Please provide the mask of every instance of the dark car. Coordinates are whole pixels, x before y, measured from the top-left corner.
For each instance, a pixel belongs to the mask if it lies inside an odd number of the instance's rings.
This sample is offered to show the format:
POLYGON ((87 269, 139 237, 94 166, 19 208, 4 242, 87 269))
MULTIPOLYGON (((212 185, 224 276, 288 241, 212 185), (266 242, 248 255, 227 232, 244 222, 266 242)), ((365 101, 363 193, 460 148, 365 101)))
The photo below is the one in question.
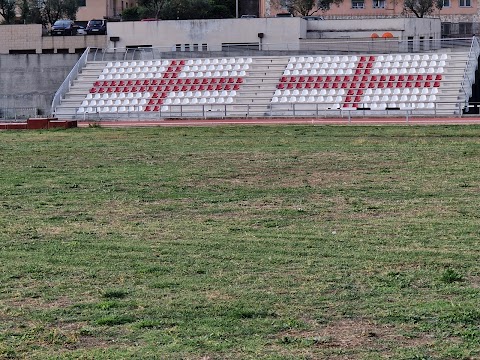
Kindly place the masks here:
POLYGON ((323 20, 323 17, 319 16, 303 16, 303 20, 304 19, 308 21, 312 21, 323 20))
POLYGON ((105 20, 93 19, 88 22, 86 29, 87 34, 89 35, 96 34, 101 35, 105 35, 107 31, 106 22, 105 20))
POLYGON ((289 13, 279 13, 275 15, 277 16, 275 17, 293 17, 293 14, 289 13))
POLYGON ((53 25, 51 31, 51 36, 56 35, 67 36, 76 35, 77 30, 77 26, 75 24, 72 20, 57 20, 53 25))

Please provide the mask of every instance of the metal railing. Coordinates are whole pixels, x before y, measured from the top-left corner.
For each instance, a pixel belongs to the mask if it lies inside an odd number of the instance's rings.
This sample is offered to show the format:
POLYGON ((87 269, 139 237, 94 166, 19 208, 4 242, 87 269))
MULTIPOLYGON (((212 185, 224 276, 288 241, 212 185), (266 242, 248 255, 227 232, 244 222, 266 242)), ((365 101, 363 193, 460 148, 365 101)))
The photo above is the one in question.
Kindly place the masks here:
POLYGON ((16 95, 11 94, 9 95, 0 95, 0 119, 5 120, 22 120, 26 119, 30 117, 36 117, 39 113, 38 106, 40 103, 40 96, 37 94, 26 94, 22 95, 14 94, 16 95))
POLYGON ((344 107, 338 104, 330 103, 272 103, 267 106, 262 104, 225 104, 179 105, 159 106, 157 110, 145 111, 145 106, 135 106, 125 107, 124 111, 113 110, 103 111, 104 107, 89 107, 87 111, 81 110, 77 107, 72 109, 74 119, 82 121, 123 120, 141 119, 146 120, 159 120, 172 118, 179 119, 190 118, 199 119, 218 118, 295 117, 321 118, 334 117, 342 118, 346 117, 405 116, 413 117, 430 116, 462 116, 462 104, 458 102, 437 101, 429 104, 409 102, 403 105, 397 104, 394 108, 388 103, 386 107, 376 108, 366 107, 362 108, 344 107))
POLYGON ((475 81, 475 73, 478 67, 478 60, 480 53, 480 44, 477 37, 473 37, 472 40, 468 56, 467 64, 466 64, 461 85, 461 90, 463 94, 464 98, 464 107, 468 107, 468 101, 472 94, 472 86, 475 81))
POLYGON ((12 121, 13 120, 24 120, 29 118, 38 116, 38 109, 35 107, 0 107, 0 119, 12 121))
POLYGON ((89 61, 111 61, 134 60, 153 60, 165 58, 180 58, 184 59, 195 58, 242 56, 270 56, 293 55, 315 55, 330 54, 334 51, 338 54, 360 54, 364 53, 381 54, 406 53, 418 53, 438 51, 446 49, 450 51, 468 51, 472 43, 472 37, 466 38, 433 39, 415 40, 391 39, 350 40, 346 39, 332 39, 304 40, 294 43, 258 43, 258 49, 252 49, 251 43, 244 47, 240 44, 223 44, 221 49, 204 51, 191 48, 187 51, 170 47, 110 48, 106 49, 94 48, 90 50, 89 61))
POLYGON ((57 106, 60 105, 62 100, 68 92, 73 82, 78 76, 78 75, 86 65, 89 52, 90 54, 90 48, 87 48, 83 53, 79 59, 58 89, 55 94, 52 101, 50 113, 53 115, 57 106))

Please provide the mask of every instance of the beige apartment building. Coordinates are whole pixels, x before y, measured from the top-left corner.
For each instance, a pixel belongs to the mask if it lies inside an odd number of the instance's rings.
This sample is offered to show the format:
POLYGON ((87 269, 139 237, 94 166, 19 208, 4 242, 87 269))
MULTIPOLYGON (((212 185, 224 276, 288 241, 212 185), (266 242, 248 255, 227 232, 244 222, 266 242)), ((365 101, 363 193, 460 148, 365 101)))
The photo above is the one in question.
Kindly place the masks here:
POLYGON ((131 7, 136 5, 136 0, 80 0, 79 3, 80 7, 77 13, 77 21, 88 21, 92 19, 101 19, 105 18, 110 19, 120 19, 120 15, 124 9, 131 7))

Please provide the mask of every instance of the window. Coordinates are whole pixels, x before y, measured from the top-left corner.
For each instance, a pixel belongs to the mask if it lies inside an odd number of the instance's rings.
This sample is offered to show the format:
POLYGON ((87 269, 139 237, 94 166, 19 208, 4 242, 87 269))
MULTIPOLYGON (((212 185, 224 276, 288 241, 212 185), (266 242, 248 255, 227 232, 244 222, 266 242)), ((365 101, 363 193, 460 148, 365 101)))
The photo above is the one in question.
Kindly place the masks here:
POLYGON ((355 9, 361 9, 365 8, 365 5, 364 0, 352 0, 352 8, 355 9))
POLYGON ((459 6, 462 7, 471 7, 471 0, 459 0, 459 6))
POLYGON ((446 7, 450 7, 451 5, 450 0, 443 0, 443 5, 444 9, 446 7))
POLYGON ((77 0, 77 3, 79 7, 83 7, 86 6, 86 0, 77 0))
POLYGON ((451 23, 447 22, 440 24, 442 25, 441 32, 442 36, 447 36, 451 34, 451 23))
POLYGON ((385 8, 385 0, 373 0, 373 8, 385 8))
POLYGON ((472 23, 459 23, 459 35, 472 35, 472 23))

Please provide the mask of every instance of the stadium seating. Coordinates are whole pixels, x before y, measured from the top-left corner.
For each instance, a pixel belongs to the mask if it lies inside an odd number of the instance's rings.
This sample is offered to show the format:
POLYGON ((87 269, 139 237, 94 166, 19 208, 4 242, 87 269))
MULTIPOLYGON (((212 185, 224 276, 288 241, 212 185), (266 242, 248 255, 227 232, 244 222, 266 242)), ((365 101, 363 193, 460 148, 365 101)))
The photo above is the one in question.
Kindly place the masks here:
POLYGON ((115 118, 136 116, 140 118, 171 117, 286 116, 322 116, 326 114, 341 115, 345 110, 353 114, 388 114, 406 112, 421 114, 454 114, 459 112, 458 96, 464 76, 467 54, 463 52, 440 52, 427 54, 333 55, 307 55, 284 57, 233 57, 89 62, 56 111, 56 116, 63 118, 115 118))

